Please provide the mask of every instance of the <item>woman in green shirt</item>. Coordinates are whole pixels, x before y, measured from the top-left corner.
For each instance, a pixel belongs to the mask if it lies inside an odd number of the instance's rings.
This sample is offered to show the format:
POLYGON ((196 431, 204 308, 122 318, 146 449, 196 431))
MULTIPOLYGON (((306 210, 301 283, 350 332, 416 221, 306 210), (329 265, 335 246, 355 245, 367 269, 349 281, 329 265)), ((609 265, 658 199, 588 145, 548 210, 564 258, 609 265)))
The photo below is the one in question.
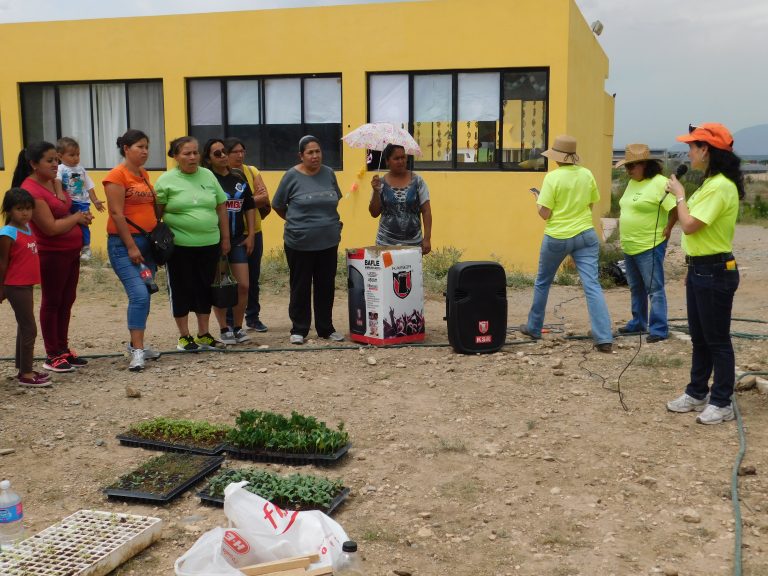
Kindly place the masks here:
POLYGON ((733 137, 724 125, 706 122, 699 127, 689 126, 689 133, 676 139, 689 144, 689 156, 692 168, 703 171, 706 180, 686 201, 684 187, 672 176, 666 188, 676 197, 678 218, 683 234, 682 243, 688 267, 686 286, 688 324, 693 348, 690 381, 682 395, 667 403, 668 410, 675 412, 701 412, 696 421, 703 424, 716 424, 734 419, 732 402, 735 380, 735 358, 730 335, 730 327, 733 299, 739 284, 739 271, 731 249, 740 200, 744 195, 744 186, 739 157, 733 153, 733 137), (709 378, 714 372, 713 385, 709 387, 709 378))

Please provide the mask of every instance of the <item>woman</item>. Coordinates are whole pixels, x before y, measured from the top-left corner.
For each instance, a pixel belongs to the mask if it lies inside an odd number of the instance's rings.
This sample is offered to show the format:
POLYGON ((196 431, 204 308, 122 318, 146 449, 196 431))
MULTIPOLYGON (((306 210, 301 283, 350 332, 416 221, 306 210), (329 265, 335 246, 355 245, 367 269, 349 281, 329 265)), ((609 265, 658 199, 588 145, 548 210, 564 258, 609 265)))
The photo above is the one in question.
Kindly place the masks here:
POLYGON ((227 210, 231 249, 228 256, 230 267, 238 283, 238 303, 232 310, 232 319, 228 322, 226 309, 214 307, 214 312, 221 329, 219 341, 225 344, 233 344, 247 341, 249 337, 242 327, 249 289, 249 280, 248 259, 254 249, 254 217, 255 207, 251 190, 242 172, 230 169, 228 165, 228 157, 223 139, 209 139, 204 146, 203 155, 203 165, 212 171, 227 196, 226 204, 227 210))
POLYGON ((613 340, 610 317, 598 277, 599 241, 592 222, 592 205, 599 200, 599 194, 594 177, 588 169, 577 165, 578 160, 576 139, 565 134, 556 138, 552 147, 541 154, 558 163, 558 168, 545 176, 540 194, 536 191, 538 215, 546 221, 541 248, 538 272, 534 287, 534 297, 527 323, 520 326, 520 332, 535 339, 541 338, 549 289, 560 265, 568 254, 575 262, 586 298, 590 318, 592 338, 598 351, 611 354, 613 340))
POLYGON ((626 147, 625 158, 616 163, 615 168, 625 167, 630 180, 620 201, 621 212, 619 222, 621 247, 624 253, 627 279, 630 288, 632 320, 618 330, 622 334, 649 332, 646 342, 653 343, 668 339, 667 307, 663 266, 667 243, 673 225, 677 218, 674 198, 665 191, 667 180, 661 173, 661 160, 651 157, 649 146, 645 144, 630 144, 626 147), (650 317, 648 303, 650 298, 650 317))
POLYGON ((144 369, 146 359, 156 359, 160 356, 159 352, 145 345, 144 339, 147 319, 150 309, 150 293, 141 275, 142 267, 148 267, 153 276, 157 269, 148 240, 135 226, 148 233, 154 229, 157 223, 154 192, 149 182, 149 175, 143 167, 149 156, 149 137, 140 130, 131 129, 117 139, 117 146, 124 161, 109 172, 103 181, 108 206, 107 249, 111 266, 122 283, 128 299, 127 322, 130 339, 127 347, 130 357, 128 369, 132 371, 140 371, 144 369))
POLYGON ((174 234, 175 249, 167 265, 169 289, 172 311, 180 335, 177 346, 179 350, 190 351, 214 349, 216 340, 208 333, 211 307, 211 286, 214 280, 220 254, 227 255, 230 250, 229 228, 226 207, 226 195, 211 171, 199 166, 200 158, 197 139, 185 135, 172 141, 167 154, 177 162, 177 167, 161 175, 156 182, 156 193, 159 212, 174 234), (190 333, 188 320, 189 312, 194 312, 197 319, 197 335, 194 339, 190 333))
MULTIPOLYGON (((270 213, 271 209, 268 191, 257 168, 244 163, 246 151, 244 143, 238 138, 231 137, 224 140, 225 149, 230 169, 239 170, 244 174, 253 195, 256 209, 254 213, 254 246, 253 251, 249 253, 248 260, 249 279, 248 298, 245 314, 246 327, 257 332, 267 332, 268 328, 260 319, 259 285, 260 269, 263 252, 262 220, 270 213)), ((227 319, 231 320, 231 314, 228 310, 227 319)))
POLYGON ((72 372, 75 368, 87 365, 87 360, 79 357, 69 347, 68 332, 72 308, 75 302, 80 268, 80 253, 83 243, 81 226, 88 226, 93 218, 91 212, 77 212, 70 214, 71 198, 54 184, 58 168, 58 155, 52 143, 43 141, 33 143, 20 153, 13 177, 13 187, 20 187, 28 191, 36 201, 30 225, 36 238, 41 270, 41 293, 40 322, 46 354, 43 369, 55 372, 72 372))
POLYGON ((373 192, 369 205, 369 211, 372 217, 380 217, 376 243, 381 246, 398 245, 421 246, 424 256, 431 251, 431 240, 432 218, 428 188, 423 179, 417 174, 407 168, 407 157, 403 146, 389 144, 381 154, 389 171, 382 179, 376 174, 371 181, 373 192), (424 230, 422 235, 422 220, 424 230))
POLYGON ((698 127, 689 126, 689 134, 677 137, 678 141, 688 143, 691 168, 703 171, 705 180, 686 202, 684 188, 673 174, 666 189, 675 195, 679 222, 683 232, 682 243, 687 265, 686 290, 688 323, 693 349, 690 381, 682 395, 667 403, 668 410, 675 412, 701 411, 696 421, 703 424, 717 424, 735 418, 731 400, 735 382, 735 358, 730 335, 730 327, 733 298, 739 284, 739 271, 731 249, 740 200, 744 195, 744 186, 739 157, 733 153, 733 137, 724 125, 713 123, 705 123, 698 127), (712 388, 707 382, 714 371, 712 388))
POLYGON ((311 321, 311 304, 314 297, 315 328, 319 337, 339 342, 345 339, 333 326, 332 315, 338 248, 342 226, 337 209, 341 193, 333 170, 322 164, 322 152, 317 138, 308 134, 299 141, 299 163, 284 174, 272 201, 272 205, 276 213, 285 220, 284 237, 285 252, 290 272, 290 291, 289 314, 292 323, 290 343, 301 345, 308 334, 311 321))

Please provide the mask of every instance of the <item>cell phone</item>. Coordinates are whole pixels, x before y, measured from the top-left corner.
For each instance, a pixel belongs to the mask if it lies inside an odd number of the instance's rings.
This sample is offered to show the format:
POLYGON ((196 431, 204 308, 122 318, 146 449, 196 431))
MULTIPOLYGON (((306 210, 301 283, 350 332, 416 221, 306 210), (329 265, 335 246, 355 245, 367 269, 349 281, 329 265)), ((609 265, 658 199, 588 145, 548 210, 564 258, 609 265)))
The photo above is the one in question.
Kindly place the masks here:
POLYGON ((538 197, 540 193, 540 192, 537 188, 533 187, 528 190, 536 197, 538 197))

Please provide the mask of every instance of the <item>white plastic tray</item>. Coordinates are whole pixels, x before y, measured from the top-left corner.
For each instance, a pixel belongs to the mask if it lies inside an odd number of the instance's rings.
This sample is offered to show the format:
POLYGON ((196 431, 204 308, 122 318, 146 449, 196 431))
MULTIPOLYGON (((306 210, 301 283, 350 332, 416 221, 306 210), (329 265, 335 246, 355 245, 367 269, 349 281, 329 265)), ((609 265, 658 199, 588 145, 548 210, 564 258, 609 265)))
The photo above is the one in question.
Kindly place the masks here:
POLYGON ((163 522, 160 518, 88 510, 80 510, 60 522, 21 542, 11 550, 0 552, 0 574, 5 576, 104 576, 151 544, 159 538, 163 522))

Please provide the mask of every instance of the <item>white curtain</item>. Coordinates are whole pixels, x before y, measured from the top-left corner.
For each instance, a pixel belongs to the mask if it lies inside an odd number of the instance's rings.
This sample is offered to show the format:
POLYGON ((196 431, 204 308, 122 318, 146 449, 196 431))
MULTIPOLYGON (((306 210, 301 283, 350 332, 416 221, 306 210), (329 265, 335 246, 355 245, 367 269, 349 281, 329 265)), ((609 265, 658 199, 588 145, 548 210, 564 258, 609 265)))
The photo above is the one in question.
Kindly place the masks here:
POLYGON ((163 89, 161 82, 142 82, 128 84, 128 105, 130 112, 130 124, 129 128, 141 130, 147 134, 150 140, 149 157, 146 164, 146 168, 166 169, 164 117, 163 89))
POLYGON ((81 164, 87 168, 94 168, 92 121, 90 95, 90 85, 84 84, 82 85, 63 85, 59 87, 60 116, 61 124, 61 136, 74 138, 80 144, 81 164))
POLYGON ((191 123, 194 126, 205 126, 209 125, 218 126, 222 126, 221 85, 220 80, 196 80, 189 83, 190 91, 191 123))
POLYGON ((499 117, 500 97, 500 80, 499 73, 459 73, 458 78, 458 121, 497 121, 499 117))
POLYGON ((452 80, 450 75, 422 75, 414 77, 414 122, 439 122, 450 121, 452 117, 452 80))
POLYGON ((42 89, 42 107, 41 114, 42 134, 41 138, 46 141, 55 143, 58 137, 57 133, 56 122, 55 95, 55 88, 52 86, 47 86, 42 89))
POLYGON ((121 83, 92 84, 93 114, 93 121, 96 128, 94 134, 95 160, 94 164, 96 168, 112 168, 122 160, 116 145, 117 137, 123 134, 127 128, 127 114, 125 92, 125 84, 121 83))
POLYGON ((259 80, 232 80, 227 82, 227 93, 228 125, 255 125, 260 124, 260 109, 259 80))
POLYGON ((306 123, 341 123, 341 78, 315 78, 304 80, 304 114, 306 123))
POLYGON ((390 122, 400 126, 408 124, 408 101, 409 97, 408 88, 408 75, 386 74, 388 75, 374 75, 370 77, 370 93, 369 97, 370 107, 370 122, 390 122))
POLYGON ((286 79, 275 79, 265 80, 265 124, 301 124, 301 80, 297 78, 288 78, 286 79))

